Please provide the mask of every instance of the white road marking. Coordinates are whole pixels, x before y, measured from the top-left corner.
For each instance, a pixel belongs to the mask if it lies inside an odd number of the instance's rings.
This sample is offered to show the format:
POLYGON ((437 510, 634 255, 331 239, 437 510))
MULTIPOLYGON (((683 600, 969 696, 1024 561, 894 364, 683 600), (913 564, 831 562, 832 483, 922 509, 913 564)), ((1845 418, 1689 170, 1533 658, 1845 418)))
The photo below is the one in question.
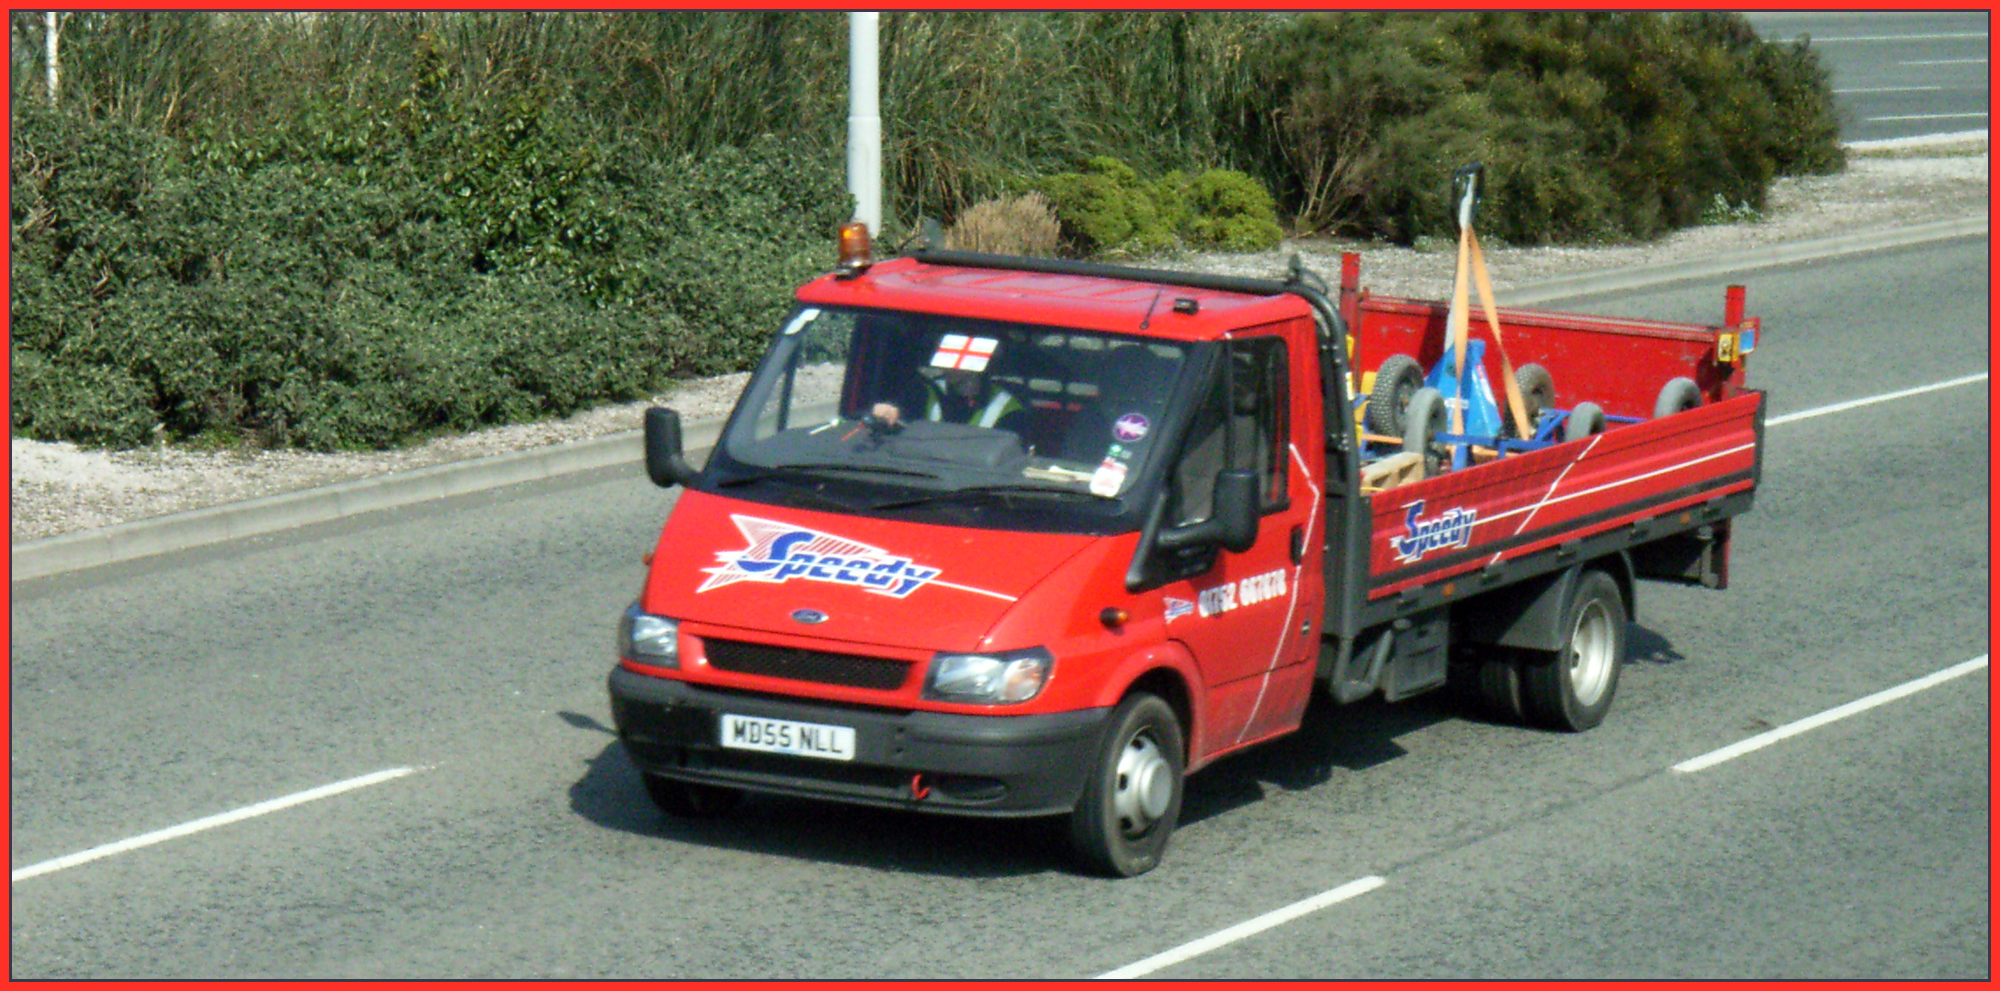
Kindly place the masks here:
POLYGON ((206 830, 241 821, 404 776, 412 773, 417 769, 404 767, 380 771, 164 829, 13 870, 10 882, 17 882, 206 830))
POLYGON ((1973 39, 1984 40, 1989 36, 1983 32, 1965 32, 1963 33, 1934 33, 1928 34, 1822 37, 1812 37, 1813 43, 1818 44, 1842 42, 1893 42, 1927 40, 1960 40, 1973 39))
POLYGON ((1109 980, 1137 978, 1224 946, 1381 887, 1386 881, 1380 876, 1368 876, 1273 911, 1154 956, 1101 975, 1096 979, 1109 980))
POLYGON ((1791 737, 1865 711, 1987 667, 1990 655, 1983 655, 1971 660, 1758 735, 1673 766, 1671 770, 1677 773, 1693 773, 1763 748, 1791 737))
POLYGON ((1898 115, 1864 118, 1868 122, 1894 122, 1951 119, 1978 119, 1985 118, 1989 115, 1985 113, 1951 113, 1943 114, 1898 115))
POLYGON ((1937 86, 1907 86, 1895 87, 1884 87, 1835 89, 1831 92, 1838 95, 1913 92, 1931 92, 1942 91, 1945 87, 1937 86))
POLYGON ((1813 418, 1847 410, 1988 380, 1991 373, 1980 373, 1973 375, 1884 394, 1834 404, 1766 419, 1767 427, 1795 421, 1813 418))

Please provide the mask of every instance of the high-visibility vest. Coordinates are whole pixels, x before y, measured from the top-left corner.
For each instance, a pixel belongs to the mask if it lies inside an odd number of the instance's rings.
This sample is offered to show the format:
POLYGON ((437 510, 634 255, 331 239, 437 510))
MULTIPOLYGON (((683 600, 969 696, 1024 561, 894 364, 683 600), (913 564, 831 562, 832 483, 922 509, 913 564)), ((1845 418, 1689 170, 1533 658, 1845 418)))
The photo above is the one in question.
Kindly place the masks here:
MULTIPOLYGON (((996 387, 992 396, 969 422, 973 425, 992 429, 1001 418, 1012 412, 1026 408, 1008 390, 996 387)), ((942 421, 944 417, 943 402, 944 394, 942 385, 935 381, 926 379, 927 391, 926 418, 935 421, 942 421)))

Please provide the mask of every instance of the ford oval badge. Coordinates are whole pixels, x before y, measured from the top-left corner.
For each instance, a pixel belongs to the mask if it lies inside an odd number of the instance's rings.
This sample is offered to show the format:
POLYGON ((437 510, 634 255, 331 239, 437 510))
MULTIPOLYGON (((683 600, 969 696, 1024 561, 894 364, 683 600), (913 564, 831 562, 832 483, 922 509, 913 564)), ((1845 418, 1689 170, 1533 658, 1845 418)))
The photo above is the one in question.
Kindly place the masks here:
POLYGON ((806 624, 816 624, 823 623, 829 618, 827 614, 816 609, 802 608, 793 611, 790 615, 796 621, 806 624))

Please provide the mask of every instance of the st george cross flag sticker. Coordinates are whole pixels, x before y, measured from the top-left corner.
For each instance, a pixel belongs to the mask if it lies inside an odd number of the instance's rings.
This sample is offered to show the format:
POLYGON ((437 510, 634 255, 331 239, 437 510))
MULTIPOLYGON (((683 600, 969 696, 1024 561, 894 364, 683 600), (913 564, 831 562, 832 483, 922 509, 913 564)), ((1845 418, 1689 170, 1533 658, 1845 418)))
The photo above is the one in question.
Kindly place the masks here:
POLYGON ((969 338, 965 335, 947 334, 942 337, 937 350, 929 362, 931 366, 946 369, 955 369, 978 372, 984 370, 997 347, 997 340, 990 338, 969 338))

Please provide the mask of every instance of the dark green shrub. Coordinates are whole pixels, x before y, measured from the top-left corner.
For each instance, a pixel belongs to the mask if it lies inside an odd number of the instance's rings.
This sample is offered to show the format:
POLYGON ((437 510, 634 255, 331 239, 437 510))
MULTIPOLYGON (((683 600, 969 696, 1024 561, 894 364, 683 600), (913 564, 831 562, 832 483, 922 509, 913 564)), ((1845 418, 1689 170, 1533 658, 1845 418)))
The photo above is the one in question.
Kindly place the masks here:
POLYGON ((1277 247, 1284 233, 1275 218, 1275 202, 1267 190, 1251 176, 1232 170, 1209 170, 1193 180, 1188 194, 1189 218, 1186 223, 1190 243, 1233 251, 1257 251, 1277 247))
POLYGON ((1806 46, 1763 44, 1737 14, 1483 12, 1451 14, 1346 13, 1309 15, 1289 21, 1273 40, 1276 53, 1259 93, 1268 94, 1284 197, 1298 210, 1300 227, 1410 240, 1421 234, 1455 234, 1448 204, 1450 173, 1463 163, 1484 162, 1489 180, 1480 227, 1512 243, 1652 236, 1697 222, 1717 198, 1758 210, 1775 175, 1837 168, 1840 160, 1826 75, 1806 46))

